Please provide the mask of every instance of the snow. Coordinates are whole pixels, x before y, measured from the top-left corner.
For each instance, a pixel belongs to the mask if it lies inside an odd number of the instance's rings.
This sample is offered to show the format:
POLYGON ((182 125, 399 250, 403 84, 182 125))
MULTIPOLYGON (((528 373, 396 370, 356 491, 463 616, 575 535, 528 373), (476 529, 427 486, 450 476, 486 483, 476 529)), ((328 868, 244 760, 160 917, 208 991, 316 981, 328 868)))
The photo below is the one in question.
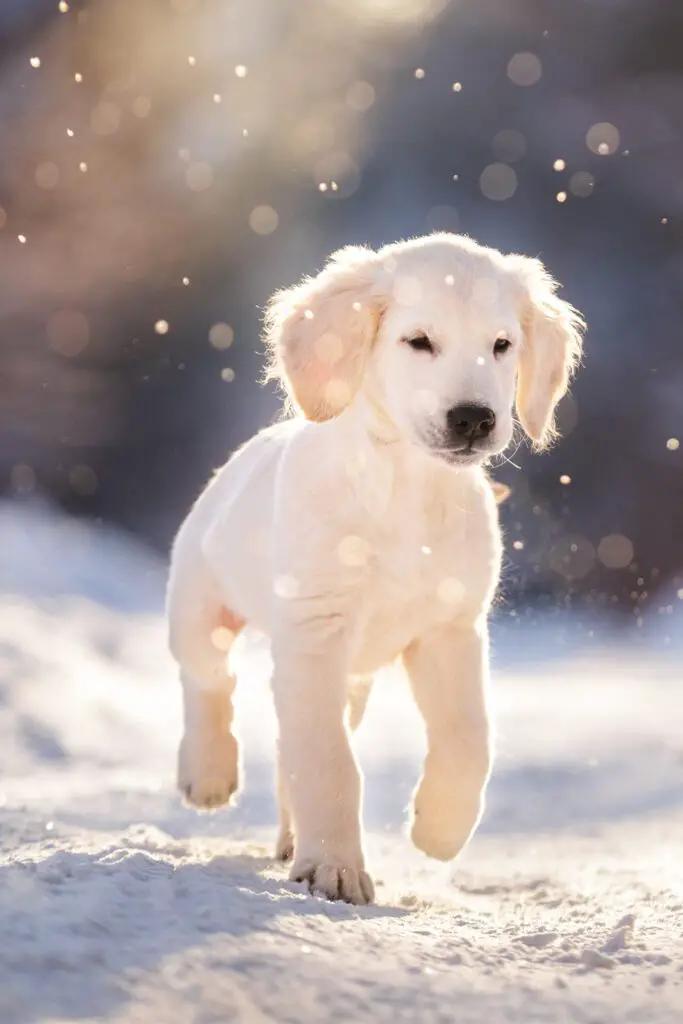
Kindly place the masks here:
POLYGON ((246 753, 247 786, 236 809, 203 817, 181 806, 173 787, 181 698, 165 643, 162 603, 165 564, 127 537, 59 518, 45 509, 7 505, 0 513, 0 1021, 15 1024, 107 1021, 121 1024, 220 1024, 227 1021, 653 1022, 680 1022, 683 1003, 683 945, 680 852, 683 839, 683 704, 678 653, 663 650, 654 630, 646 646, 628 651, 614 640, 574 654, 570 643, 552 662, 518 656, 532 641, 533 625, 524 626, 514 660, 500 643, 495 673, 498 757, 483 827, 457 865, 432 864, 412 849, 404 833, 405 809, 418 772, 424 739, 402 679, 388 672, 380 681, 357 741, 366 776, 365 816, 369 862, 377 883, 378 905, 367 909, 331 904, 310 896, 270 859, 275 830, 272 755, 275 727, 267 684, 268 653, 256 637, 242 648, 238 716, 246 753))

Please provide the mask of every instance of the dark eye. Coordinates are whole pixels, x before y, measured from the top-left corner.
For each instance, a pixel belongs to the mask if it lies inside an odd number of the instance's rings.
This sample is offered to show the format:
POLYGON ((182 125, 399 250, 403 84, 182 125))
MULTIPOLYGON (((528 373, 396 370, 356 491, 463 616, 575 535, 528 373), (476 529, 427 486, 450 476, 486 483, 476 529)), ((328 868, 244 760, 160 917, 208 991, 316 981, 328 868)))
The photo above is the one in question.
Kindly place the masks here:
POLYGON ((500 337, 495 341, 493 351, 496 356, 502 355, 509 350, 511 346, 511 342, 508 338, 500 337))
POLYGON ((422 351, 432 353, 436 352, 434 346, 428 337, 422 334, 419 334, 405 339, 406 343, 412 348, 417 351, 422 351))

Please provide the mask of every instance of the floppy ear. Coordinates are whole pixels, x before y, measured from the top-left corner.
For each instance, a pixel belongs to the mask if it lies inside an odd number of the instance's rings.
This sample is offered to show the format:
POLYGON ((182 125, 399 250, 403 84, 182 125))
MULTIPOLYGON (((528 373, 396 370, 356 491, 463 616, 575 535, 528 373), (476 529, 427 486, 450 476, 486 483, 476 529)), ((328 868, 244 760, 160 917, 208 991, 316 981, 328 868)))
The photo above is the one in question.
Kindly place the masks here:
POLYGON ((582 332, 585 326, 582 316, 567 302, 557 297, 558 284, 553 280, 539 261, 522 258, 521 263, 525 285, 525 306, 523 316, 523 338, 518 371, 516 405, 519 418, 526 432, 538 448, 546 447, 555 436, 554 415, 557 404, 566 392, 572 377, 580 362, 582 350, 582 332))
POLYGON ((338 415, 350 402, 360 386, 367 358, 377 330, 381 313, 379 299, 372 294, 375 281, 376 253, 363 247, 350 246, 333 254, 324 268, 316 277, 304 279, 300 284, 275 294, 268 305, 265 318, 265 341, 269 351, 269 361, 266 379, 277 379, 284 385, 290 404, 308 419, 322 421, 338 415))

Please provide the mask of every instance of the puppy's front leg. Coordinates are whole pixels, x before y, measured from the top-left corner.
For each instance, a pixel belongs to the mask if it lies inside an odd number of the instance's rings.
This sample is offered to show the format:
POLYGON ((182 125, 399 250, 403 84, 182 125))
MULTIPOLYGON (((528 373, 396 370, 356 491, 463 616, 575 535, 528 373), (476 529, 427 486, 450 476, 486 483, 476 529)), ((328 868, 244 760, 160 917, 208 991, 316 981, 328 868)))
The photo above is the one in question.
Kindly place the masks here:
POLYGON ((488 642, 485 622, 474 625, 454 623, 439 627, 410 646, 403 655, 415 699, 426 725, 428 748, 422 777, 415 795, 412 839, 416 846, 428 855, 441 860, 449 860, 457 856, 475 830, 483 810, 484 794, 491 763, 491 741, 486 702, 486 685, 488 670, 488 642))
POLYGON ((273 690, 280 731, 280 767, 289 798, 296 837, 296 854, 290 877, 298 881, 307 880, 312 890, 331 898, 362 905, 374 899, 373 885, 365 869, 360 825, 361 777, 352 752, 344 719, 346 699, 347 658, 342 636, 327 637, 323 643, 306 636, 306 629, 300 625, 290 631, 285 641, 273 645, 274 674, 273 690))

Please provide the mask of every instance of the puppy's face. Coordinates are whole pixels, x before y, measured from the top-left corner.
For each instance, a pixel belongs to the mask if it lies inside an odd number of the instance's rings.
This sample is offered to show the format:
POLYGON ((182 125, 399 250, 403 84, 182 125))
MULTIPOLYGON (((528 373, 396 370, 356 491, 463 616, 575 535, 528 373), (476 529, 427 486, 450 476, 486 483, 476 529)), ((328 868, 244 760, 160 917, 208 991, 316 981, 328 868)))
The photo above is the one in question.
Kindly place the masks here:
POLYGON ((475 464, 502 450, 511 442, 514 405, 525 432, 540 448, 553 437, 554 409, 565 391, 581 355, 581 318, 570 305, 557 297, 557 285, 538 261, 485 248, 464 237, 443 234, 397 243, 377 251, 352 246, 335 253, 320 274, 274 296, 266 313, 266 340, 270 356, 270 375, 283 381, 293 405, 307 418, 320 421, 335 417, 357 400, 367 400, 402 437, 431 455, 454 465, 475 464))
POLYGON ((408 439, 427 452, 451 464, 474 464, 504 450, 512 440, 513 409, 520 351, 523 341, 524 294, 511 268, 485 251, 472 255, 445 251, 407 251, 397 254, 384 270, 388 296, 368 369, 388 415, 408 439))

